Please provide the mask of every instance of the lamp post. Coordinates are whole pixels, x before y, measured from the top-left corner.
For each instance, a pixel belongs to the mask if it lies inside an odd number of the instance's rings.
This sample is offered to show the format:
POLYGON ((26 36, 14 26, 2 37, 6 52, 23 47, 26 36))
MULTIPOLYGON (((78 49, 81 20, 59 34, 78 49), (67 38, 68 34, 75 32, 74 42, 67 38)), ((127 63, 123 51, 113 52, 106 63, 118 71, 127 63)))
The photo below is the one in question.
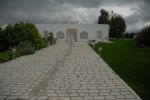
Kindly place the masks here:
POLYGON ((14 48, 12 49, 13 55, 13 61, 15 58, 16 49, 14 48))
POLYGON ((102 48, 100 47, 99 46, 98 51, 99 55, 101 55, 102 48))

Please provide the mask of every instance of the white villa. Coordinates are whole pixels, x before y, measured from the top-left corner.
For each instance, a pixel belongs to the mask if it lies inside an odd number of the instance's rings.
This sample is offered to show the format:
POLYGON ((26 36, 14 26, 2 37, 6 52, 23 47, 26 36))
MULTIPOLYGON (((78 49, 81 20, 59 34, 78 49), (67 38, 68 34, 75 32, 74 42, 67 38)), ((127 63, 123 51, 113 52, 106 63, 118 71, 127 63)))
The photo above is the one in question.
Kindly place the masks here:
POLYGON ((108 42, 109 32, 109 25, 103 24, 89 24, 78 22, 80 21, 67 20, 60 24, 35 24, 39 31, 42 35, 43 36, 47 36, 45 35, 49 32, 52 32, 53 33, 55 38, 56 38, 58 42, 67 42, 71 41, 76 42, 86 42, 92 40, 96 41, 97 42, 101 41, 102 42, 108 42))
MULTIPOLYGON (((35 26, 36 26, 43 37, 46 37, 48 32, 52 32, 54 36, 57 40, 57 42, 70 42, 68 41, 77 42, 85 42, 93 40, 96 42, 108 42, 109 34, 109 25, 105 24, 88 24, 84 22, 85 23, 78 21, 71 20, 67 20, 62 23, 60 24, 35 24, 35 26)), ((4 25, 2 27, 4 28, 8 25, 4 25)))

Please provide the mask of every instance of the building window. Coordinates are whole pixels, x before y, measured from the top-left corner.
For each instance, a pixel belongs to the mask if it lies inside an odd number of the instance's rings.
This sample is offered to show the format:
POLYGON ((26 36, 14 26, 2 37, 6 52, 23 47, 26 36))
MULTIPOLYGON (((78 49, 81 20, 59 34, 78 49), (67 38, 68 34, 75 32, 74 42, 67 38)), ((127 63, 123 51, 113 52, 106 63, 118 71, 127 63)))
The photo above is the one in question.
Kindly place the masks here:
POLYGON ((85 31, 84 31, 80 33, 80 39, 88 39, 88 33, 85 31))
POLYGON ((98 31, 97 33, 97 37, 98 39, 102 39, 102 31, 98 31))
POLYGON ((57 34, 57 39, 64 39, 64 33, 61 31, 60 30, 57 34))

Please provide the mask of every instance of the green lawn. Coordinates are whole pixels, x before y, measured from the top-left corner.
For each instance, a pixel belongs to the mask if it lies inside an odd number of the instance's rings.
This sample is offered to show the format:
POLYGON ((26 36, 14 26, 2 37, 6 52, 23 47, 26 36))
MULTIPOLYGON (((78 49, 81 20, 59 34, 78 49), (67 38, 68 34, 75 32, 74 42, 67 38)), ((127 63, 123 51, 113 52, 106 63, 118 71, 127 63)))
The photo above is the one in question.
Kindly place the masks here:
POLYGON ((128 85, 132 87, 140 97, 144 100, 150 100, 150 48, 142 48, 136 45, 135 41, 133 40, 122 40, 118 41, 114 41, 114 43, 108 43, 96 44, 94 48, 95 48, 96 52, 98 47, 102 47, 102 53, 101 55, 102 57, 109 65, 123 80, 127 82, 128 85))

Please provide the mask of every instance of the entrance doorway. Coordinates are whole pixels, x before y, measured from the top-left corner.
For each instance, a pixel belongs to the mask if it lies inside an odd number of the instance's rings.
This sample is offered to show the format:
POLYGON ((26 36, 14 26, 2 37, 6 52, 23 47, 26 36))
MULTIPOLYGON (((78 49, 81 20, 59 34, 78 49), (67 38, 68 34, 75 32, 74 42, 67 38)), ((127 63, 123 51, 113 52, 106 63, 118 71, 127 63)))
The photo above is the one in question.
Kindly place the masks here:
POLYGON ((70 41, 75 42, 77 42, 77 29, 67 29, 66 32, 66 36, 67 34, 66 41, 68 42, 72 42, 70 41))

